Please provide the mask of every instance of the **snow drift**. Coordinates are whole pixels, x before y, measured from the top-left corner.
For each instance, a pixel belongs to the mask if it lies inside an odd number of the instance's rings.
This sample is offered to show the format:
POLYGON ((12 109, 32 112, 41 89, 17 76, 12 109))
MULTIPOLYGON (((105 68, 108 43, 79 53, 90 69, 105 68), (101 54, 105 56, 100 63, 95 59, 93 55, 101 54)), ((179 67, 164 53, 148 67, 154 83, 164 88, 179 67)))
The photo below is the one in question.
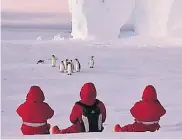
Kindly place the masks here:
POLYGON ((132 30, 137 34, 142 35, 156 37, 165 37, 173 35, 181 36, 180 30, 182 30, 181 21, 181 17, 180 13, 182 12, 180 7, 182 6, 182 1, 178 0, 113 0, 115 1, 107 0, 99 0, 95 1, 91 0, 69 0, 70 11, 72 15, 72 34, 73 38, 86 38, 90 37, 99 38, 108 38, 113 39, 118 38, 121 33, 120 29, 122 28, 126 31, 125 27, 129 27, 127 25, 129 22, 131 28, 126 28, 132 30))

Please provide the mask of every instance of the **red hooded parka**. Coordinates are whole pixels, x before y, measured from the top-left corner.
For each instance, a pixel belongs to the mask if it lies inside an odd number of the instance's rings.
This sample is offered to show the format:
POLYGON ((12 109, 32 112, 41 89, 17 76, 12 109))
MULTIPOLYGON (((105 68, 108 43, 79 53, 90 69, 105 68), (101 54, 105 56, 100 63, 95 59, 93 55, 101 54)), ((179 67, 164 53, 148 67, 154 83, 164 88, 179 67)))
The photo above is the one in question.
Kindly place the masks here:
MULTIPOLYGON (((82 129, 80 125, 80 122, 82 118, 83 111, 83 107, 77 104, 76 103, 73 107, 72 111, 70 115, 70 120, 72 124, 73 122, 73 125, 67 128, 60 131, 56 130, 57 132, 54 133, 77 133, 82 132, 82 129)), ((94 105, 94 104, 96 101, 96 95, 97 97, 96 89, 93 83, 85 83, 81 89, 80 94, 80 98, 81 98, 80 102, 84 104, 89 106, 94 105)), ((106 118, 106 110, 105 106, 101 101, 97 99, 98 101, 98 105, 97 105, 100 109, 102 116, 102 122, 105 122, 106 118)))
MULTIPOLYGON (((80 98, 81 98, 80 102, 86 105, 93 105, 96 101, 96 95, 97 97, 96 89, 93 83, 85 83, 81 89, 80 94, 80 98)), ((81 120, 83 107, 79 105, 75 104, 73 107, 72 111, 70 115, 70 120, 72 123, 76 123, 79 119, 79 121, 81 120)), ((104 122, 105 122, 106 116, 106 112, 105 105, 100 101, 99 100, 98 106, 100 109, 102 115, 103 121, 104 122)))
POLYGON ((160 117, 162 117, 166 112, 166 111, 157 98, 157 94, 155 89, 152 85, 148 85, 144 90, 142 98, 142 100, 136 103, 135 104, 130 110, 131 114, 135 119, 135 121, 133 124, 129 124, 123 127, 122 128, 117 125, 118 126, 115 126, 116 131, 125 132, 142 132, 149 131, 153 132, 159 129, 160 127, 159 123, 160 117))
POLYGON ((45 134, 49 134, 49 129, 47 124, 47 120, 51 118, 54 114, 54 112, 48 104, 44 102, 45 98, 42 90, 37 86, 31 86, 31 87, 26 97, 26 101, 18 107, 17 111, 18 115, 22 118, 23 123, 21 129, 23 134, 26 135, 45 134), (34 125, 38 125, 39 126, 34 126, 34 125))

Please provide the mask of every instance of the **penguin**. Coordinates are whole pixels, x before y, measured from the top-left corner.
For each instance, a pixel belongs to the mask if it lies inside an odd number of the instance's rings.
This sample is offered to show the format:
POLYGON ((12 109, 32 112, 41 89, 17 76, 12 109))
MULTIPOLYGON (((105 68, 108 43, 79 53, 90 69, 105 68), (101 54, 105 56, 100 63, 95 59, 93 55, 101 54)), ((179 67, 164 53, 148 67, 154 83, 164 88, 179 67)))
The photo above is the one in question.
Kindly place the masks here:
POLYGON ((70 62, 72 66, 72 73, 74 70, 74 65, 72 60, 70 60, 70 62))
POLYGON ((62 74, 63 72, 64 74, 65 68, 63 61, 61 61, 59 65, 59 70, 62 74))
POLYGON ((39 60, 38 59, 37 64, 41 63, 41 64, 45 63, 44 60, 39 60))
POLYGON ((75 70, 76 72, 80 72, 81 68, 81 67, 80 63, 78 59, 75 59, 76 63, 75 64, 75 70))
POLYGON ((89 68, 93 68, 94 66, 94 58, 93 60, 94 56, 91 56, 91 57, 89 61, 89 68))
POLYGON ((68 75, 72 75, 72 66, 71 62, 66 63, 68 64, 67 67, 67 73, 68 75))
POLYGON ((66 59, 62 62, 64 63, 65 71, 67 71, 68 59, 66 59))
POLYGON ((55 67, 56 65, 56 59, 55 55, 52 55, 51 59, 51 63, 52 67, 55 67))

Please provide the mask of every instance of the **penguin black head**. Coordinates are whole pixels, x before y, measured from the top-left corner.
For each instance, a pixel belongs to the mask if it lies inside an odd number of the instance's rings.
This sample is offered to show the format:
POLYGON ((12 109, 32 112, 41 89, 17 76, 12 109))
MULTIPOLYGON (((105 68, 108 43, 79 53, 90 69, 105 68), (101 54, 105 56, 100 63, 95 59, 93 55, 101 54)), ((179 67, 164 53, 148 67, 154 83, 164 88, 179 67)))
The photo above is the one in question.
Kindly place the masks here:
POLYGON ((79 59, 75 58, 76 61, 79 61, 77 60, 79 59))
POLYGON ((72 62, 72 60, 69 61, 72 62))
POLYGON ((94 56, 91 56, 91 58, 94 58, 94 56))
POLYGON ((68 59, 65 60, 68 61, 68 59))
POLYGON ((37 64, 42 63, 44 63, 44 60, 41 60, 37 61, 37 64))
POLYGON ((55 55, 52 55, 52 57, 55 57, 55 55))

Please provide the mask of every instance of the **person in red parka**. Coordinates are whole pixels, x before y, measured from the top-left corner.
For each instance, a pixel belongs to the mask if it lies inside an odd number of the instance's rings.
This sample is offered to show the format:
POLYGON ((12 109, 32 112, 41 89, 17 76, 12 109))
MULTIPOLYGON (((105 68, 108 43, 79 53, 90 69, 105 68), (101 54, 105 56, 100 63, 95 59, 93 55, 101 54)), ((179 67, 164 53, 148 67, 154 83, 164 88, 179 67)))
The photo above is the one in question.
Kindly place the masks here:
POLYGON ((44 101, 45 99, 44 94, 40 87, 38 86, 31 86, 31 87, 26 97, 26 101, 17 108, 17 112, 20 117, 21 117, 23 122, 22 123, 21 130, 24 135, 28 135, 45 134, 50 134, 49 130, 50 128, 50 124, 47 123, 47 120, 51 118, 54 114, 54 110, 46 103, 44 101))
POLYGON ((70 120, 72 124, 73 125, 65 129, 59 130, 58 126, 54 126, 52 129, 52 133, 55 134, 57 134, 62 133, 62 134, 66 133, 70 133, 89 132, 102 132, 104 128, 103 125, 106 119, 106 109, 104 104, 100 100, 96 99, 97 94, 95 86, 93 83, 85 83, 81 89, 80 94, 80 96, 81 100, 75 103, 75 104, 70 115, 70 120))
POLYGON ((151 85, 146 86, 146 87, 143 92, 142 100, 136 103, 135 104, 130 110, 131 114, 135 119, 135 121, 133 124, 129 124, 122 127, 119 124, 115 125, 114 130, 116 132, 147 132, 145 131, 153 132, 158 131, 160 127, 159 123, 160 117, 162 117, 166 112, 166 111, 157 98, 157 94, 155 88, 151 85))

